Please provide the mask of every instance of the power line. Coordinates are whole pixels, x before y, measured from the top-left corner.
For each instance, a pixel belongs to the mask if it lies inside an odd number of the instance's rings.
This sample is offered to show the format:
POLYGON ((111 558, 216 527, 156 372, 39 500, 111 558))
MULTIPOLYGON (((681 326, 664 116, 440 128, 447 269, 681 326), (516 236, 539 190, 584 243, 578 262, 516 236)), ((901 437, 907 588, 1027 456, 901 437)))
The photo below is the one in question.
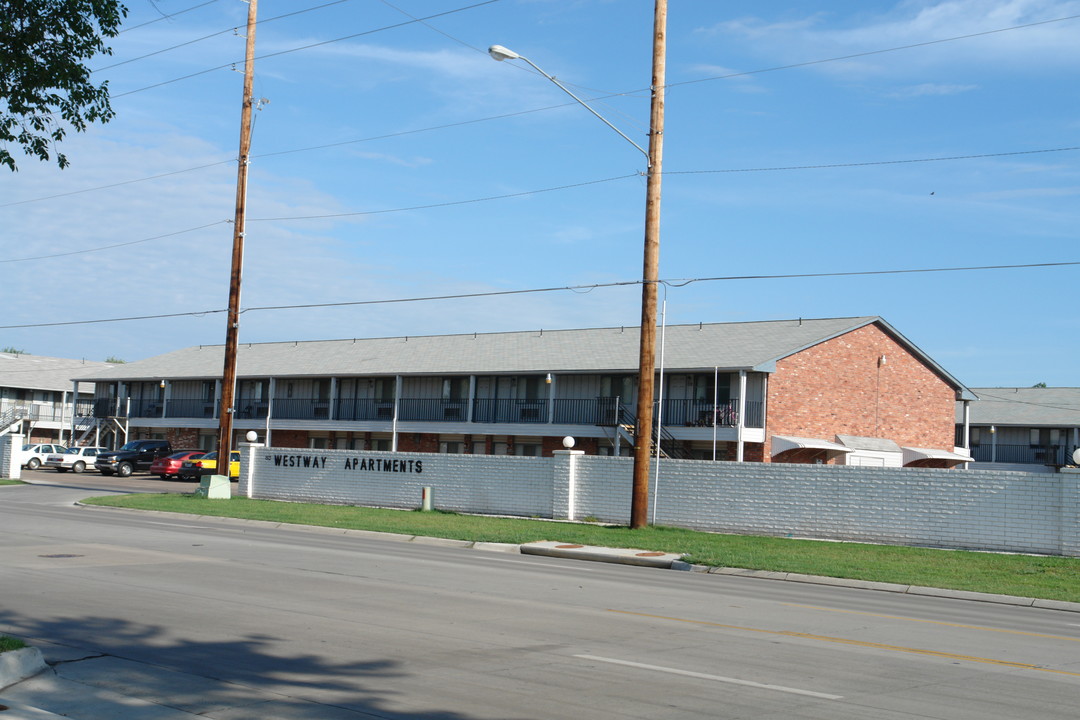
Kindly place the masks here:
MULTIPOLYGON (((391 299, 299 304, 295 305, 260 306, 243 309, 241 313, 298 309, 308 309, 407 303, 459 299, 470 299, 564 291, 569 291, 577 293, 603 288, 632 286, 644 284, 643 279, 593 284, 482 292, 391 299)), ((915 269, 763 275, 726 276, 683 279, 660 279, 657 283, 673 287, 681 287, 698 282, 843 277, 942 272, 950 272, 1080 266, 1080 261, 1065 262, 931 268, 915 269)), ((25 324, 0 326, 0 329, 20 329, 80 325, 206 315, 226 312, 225 308, 198 311, 92 320, 25 324)))
POLYGON ((865 57, 880 54, 900 51, 984 36, 1078 19, 1080 15, 1073 15, 1063 17, 962 35, 883 49, 867 51, 829 58, 802 62, 750 71, 746 71, 668 84, 668 88, 712 81, 798 68, 865 57))
MULTIPOLYGON (((461 12, 502 1, 500 0, 484 0, 475 4, 431 15, 421 18, 406 21, 329 40, 258 56, 254 60, 263 60, 368 35, 402 27, 432 19, 461 12)), ((244 61, 240 60, 228 63, 126 92, 111 95, 112 98, 119 98, 206 74, 219 70, 234 67, 244 61)))
POLYGON ((389 209, 317 215, 264 218, 249 218, 249 222, 261 222, 341 218, 345 217, 366 216, 446 207, 457 206, 510 198, 527 196, 605 183, 637 177, 641 177, 639 173, 630 174, 548 188, 465 200, 389 209))
MULTIPOLYGON (((670 170, 664 171, 663 175, 720 174, 849 168, 966 160, 1073 151, 1080 150, 1080 146, 1065 147, 936 157, 789 166, 770 166, 751 168, 734 168, 674 171, 670 170)), ((194 167, 111 184, 0 204, 0 208, 42 201, 137 183, 233 163, 235 158, 194 167)), ((363 141, 357 140, 305 148, 252 155, 253 159, 326 148, 363 141)), ((553 190, 599 183, 632 176, 628 175, 529 192, 524 194, 547 192, 553 190)), ((437 205, 403 208, 363 213, 349 213, 343 214, 375 214, 433 207, 437 205)), ((367 138, 371 140, 393 137, 426 130, 414 130, 367 138)), ((449 124, 430 129, 440 129, 482 121, 482 119, 449 124)), ((491 199, 497 199, 511 196, 495 196, 495 197, 461 201, 455 204, 464 204, 491 199)), ((335 217, 329 215, 312 217, 335 217)), ((510 117, 514 114, 497 117, 510 117)))
POLYGON ((12 263, 46 259, 50 259, 94 252, 139 244, 155 240, 167 238, 231 222, 227 220, 221 220, 195 227, 132 241, 93 248, 43 255, 18 258, 10 258, 0 259, 0 263, 12 263))
POLYGON ((168 14, 140 24, 123 29, 117 34, 121 34, 166 20, 168 20, 191 11, 213 4, 219 0, 207 0, 209 1, 191 7, 168 14))
MULTIPOLYGON (((534 195, 640 177, 639 173, 625 175, 515 193, 424 205, 367 211, 301 216, 288 216, 268 218, 249 218, 248 222, 262 222, 328 219, 386 214, 457 206, 534 195)), ((945 157, 848 163, 732 169, 683 171, 665 171, 663 175, 685 175, 719 173, 729 173, 840 168, 949 161, 1072 151, 1080 150, 1080 146, 945 157)), ((16 258, 0 259, 0 264, 53 258, 100 251, 171 237, 229 221, 223 220, 196 227, 134 241, 62 253, 16 258)), ((4 207, 77 194, 95 189, 102 189, 140 182, 140 180, 132 180, 100 187, 69 192, 46 197, 9 203, 0 206, 4 207)), ((205 165, 190 169, 161 174, 153 177, 158 178, 234 162, 230 160, 205 165)))
MULTIPOLYGON (((666 84, 666 88, 732 78, 837 61, 864 56, 891 52, 975 37, 1077 19, 1080 15, 1064 17, 966 35, 877 50, 856 54, 749 71, 734 73, 666 84)), ((573 106, 576 103, 563 103, 554 105, 481 118, 410 130, 396 132, 363 138, 253 155, 252 158, 260 158, 305 152, 404 136, 480 123, 573 106)), ((999 153, 941 158, 887 161, 872 161, 864 163, 852 163, 821 165, 714 170, 670 172, 664 174, 690 174, 695 172, 704 173, 750 172, 847 167, 866 165, 879 165, 937 161, 986 157, 1003 156, 1011 154, 1024 154, 1023 153, 999 153)), ((117 185, 141 182, 181 173, 202 169, 216 165, 234 162, 236 157, 218 163, 180 170, 114 184, 96 187, 54 195, 9 203, 0 204, 0 208, 102 189, 107 189, 117 185)), ((646 88, 616 93, 612 93, 591 98, 590 101, 599 101, 648 91, 646 88)), ((165 84, 232 66, 236 63, 230 63, 160 84, 165 84)), ((1032 153, 1065 151, 1078 149, 1074 147, 1028 151, 1032 153)), ((314 45, 276 53, 283 54, 314 46, 314 45)), ((410 22, 424 23, 427 18, 416 18, 410 22)), ((130 94, 150 88, 143 88, 123 94, 130 94)), ((411 18, 414 17, 395 7, 399 11, 411 18)), ((380 30, 368 31, 368 33, 377 32, 380 30)), ((401 26, 395 25, 384 29, 401 26)), ((457 42, 464 42, 451 37, 457 42)), ((488 0, 493 3, 499 0, 488 0)))
POLYGON ((1030 406, 1071 411, 1080 411, 1080 404, 1068 405, 1059 405, 1026 401, 999 396, 983 392, 978 393, 979 400, 987 398, 998 401, 1007 402, 1011 404, 1021 404, 1030 406))
POLYGON ((989 158, 1071 151, 1080 150, 1080 146, 1071 146, 1066 147, 1004 152, 908 159, 900 160, 887 160, 795 166, 780 166, 752 168, 674 171, 664 171, 664 175, 716 174, 723 173, 742 173, 843 168, 938 162, 989 158))
MULTIPOLYGON (((189 41, 168 47, 140 56, 95 69, 90 72, 95 73, 128 64, 200 42, 220 35, 240 30, 238 26, 234 26, 189 41)), ((255 23, 259 25, 321 9, 346 2, 350 2, 353 0, 335 0, 317 6, 264 19, 255 23)))

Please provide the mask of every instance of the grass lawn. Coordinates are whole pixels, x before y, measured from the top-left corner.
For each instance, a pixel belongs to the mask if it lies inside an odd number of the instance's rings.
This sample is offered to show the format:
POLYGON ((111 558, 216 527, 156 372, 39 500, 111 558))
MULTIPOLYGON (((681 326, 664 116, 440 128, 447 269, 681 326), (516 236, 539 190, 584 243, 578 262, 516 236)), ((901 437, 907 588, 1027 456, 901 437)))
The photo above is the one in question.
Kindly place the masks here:
POLYGON ((984 553, 850 543, 718 534, 656 526, 631 531, 628 527, 507 518, 268 501, 239 498, 210 500, 190 494, 136 494, 92 498, 83 502, 96 505, 261 520, 266 521, 490 542, 519 543, 547 540, 611 547, 634 548, 683 554, 686 561, 696 564, 787 572, 1068 601, 1080 602, 1080 559, 1056 557, 984 553))
POLYGON ((0 478, 0 486, 4 485, 8 485, 25 484, 23 481, 7 478, 0 478))
POLYGON ((10 651, 18 650, 27 646, 23 641, 7 636, 0 636, 0 653, 10 651))

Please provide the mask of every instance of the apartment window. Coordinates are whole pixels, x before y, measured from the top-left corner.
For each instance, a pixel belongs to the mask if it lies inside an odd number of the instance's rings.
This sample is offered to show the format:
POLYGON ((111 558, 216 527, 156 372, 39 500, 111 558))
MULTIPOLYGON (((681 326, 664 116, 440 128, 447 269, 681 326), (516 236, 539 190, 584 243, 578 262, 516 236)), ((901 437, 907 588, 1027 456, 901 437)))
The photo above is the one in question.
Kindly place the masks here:
POLYGON ((441 441, 439 452, 446 454, 464 454, 464 443, 456 441, 441 441))
POLYGON ((533 401, 537 401, 541 399, 541 386, 544 384, 539 376, 523 376, 518 378, 517 385, 517 398, 522 400, 533 401))
POLYGON ((329 445, 329 437, 310 437, 310 449, 328 449, 329 445))
POLYGON ((393 402, 394 398, 394 393, 396 384, 394 380, 389 378, 378 378, 374 380, 373 391, 374 399, 380 402, 393 402))
POLYGON ((449 377, 443 379, 442 388, 442 400, 464 400, 468 398, 469 385, 469 381, 468 377, 449 377))
POLYGON ((619 397, 624 404, 630 402, 634 394, 634 376, 602 376, 600 397, 619 397))

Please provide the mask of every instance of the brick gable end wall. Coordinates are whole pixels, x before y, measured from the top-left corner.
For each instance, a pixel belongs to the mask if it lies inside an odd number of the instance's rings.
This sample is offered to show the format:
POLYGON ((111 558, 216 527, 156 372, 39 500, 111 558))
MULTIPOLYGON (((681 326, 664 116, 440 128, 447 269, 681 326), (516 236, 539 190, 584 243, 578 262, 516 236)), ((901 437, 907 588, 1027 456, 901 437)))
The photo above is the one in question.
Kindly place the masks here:
POLYGON ((789 435, 833 441, 837 433, 889 439, 902 446, 922 447, 949 450, 953 449, 955 390, 877 325, 868 325, 839 337, 821 343, 777 362, 777 371, 769 377, 765 458, 771 457, 771 436, 789 435))

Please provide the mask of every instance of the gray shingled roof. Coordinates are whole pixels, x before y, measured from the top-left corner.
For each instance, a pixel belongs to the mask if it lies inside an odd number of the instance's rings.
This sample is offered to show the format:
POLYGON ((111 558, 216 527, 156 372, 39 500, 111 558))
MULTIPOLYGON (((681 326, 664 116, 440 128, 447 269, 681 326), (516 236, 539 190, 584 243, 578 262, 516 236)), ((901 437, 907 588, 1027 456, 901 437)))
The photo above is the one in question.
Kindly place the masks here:
MULTIPOLYGON (((237 377, 450 374, 485 374, 635 372, 638 368, 639 336, 638 327, 610 328, 344 340, 239 345, 237 361, 237 377)), ((773 370, 777 360, 829 339, 876 322, 958 389, 964 387, 879 317, 858 317, 670 326, 665 329, 664 364, 670 370, 773 370)), ((88 380, 142 380, 222 377, 224 346, 196 346, 84 376, 88 380)))
MULTIPOLYGON (((72 379, 77 375, 84 376, 113 366, 109 363, 23 354, 0 353, 0 387, 7 387, 31 390, 72 391, 72 379)), ((80 386, 80 392, 91 392, 92 388, 80 386)))
MULTIPOLYGON (((972 388, 979 399, 970 403, 970 422, 977 425, 1079 427, 1080 423, 1080 388, 972 388)), ((957 422, 963 422, 962 406, 957 406, 957 422)))

